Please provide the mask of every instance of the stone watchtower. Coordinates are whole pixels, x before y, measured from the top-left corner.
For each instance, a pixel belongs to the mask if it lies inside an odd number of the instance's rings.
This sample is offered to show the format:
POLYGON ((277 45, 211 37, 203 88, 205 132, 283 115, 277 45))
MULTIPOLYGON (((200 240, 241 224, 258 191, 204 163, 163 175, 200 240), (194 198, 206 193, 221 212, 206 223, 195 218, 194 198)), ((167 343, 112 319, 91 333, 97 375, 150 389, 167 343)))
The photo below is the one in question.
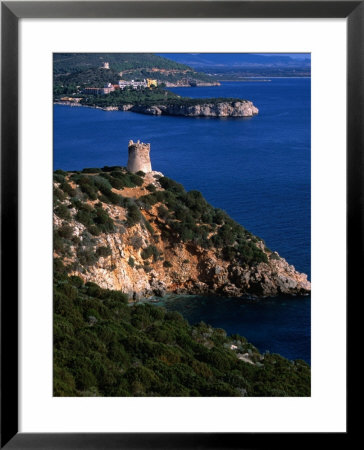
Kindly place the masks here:
POLYGON ((139 171, 143 171, 145 173, 151 172, 152 170, 150 158, 150 144, 141 143, 139 140, 135 143, 130 139, 128 146, 128 161, 127 168, 129 172, 135 173, 139 171))

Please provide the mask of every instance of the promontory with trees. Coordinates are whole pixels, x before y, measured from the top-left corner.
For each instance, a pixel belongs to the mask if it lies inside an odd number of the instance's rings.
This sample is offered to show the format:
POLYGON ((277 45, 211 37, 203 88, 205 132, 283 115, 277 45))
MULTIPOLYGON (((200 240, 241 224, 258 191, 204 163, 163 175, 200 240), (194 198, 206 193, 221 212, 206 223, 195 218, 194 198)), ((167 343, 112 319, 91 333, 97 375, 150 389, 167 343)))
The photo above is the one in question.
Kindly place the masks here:
POLYGON ((193 117, 250 117, 258 113, 258 109, 251 101, 237 98, 197 98, 182 97, 168 90, 167 87, 182 86, 213 86, 221 84, 212 77, 206 74, 198 72, 187 66, 153 54, 59 54, 54 54, 54 102, 69 105, 94 107, 109 110, 120 110, 155 115, 173 115, 193 117))
POLYGON ((203 323, 191 327, 179 314, 142 301, 152 295, 162 296, 170 292, 262 297, 281 294, 304 295, 310 293, 310 285, 305 275, 299 273, 275 252, 267 248, 262 240, 231 219, 225 212, 208 204, 199 191, 185 191, 182 185, 158 172, 132 173, 121 167, 115 166, 68 172, 57 170, 54 175, 54 396, 310 396, 310 368, 303 360, 290 361, 276 354, 262 354, 241 335, 227 336, 225 332, 203 323))

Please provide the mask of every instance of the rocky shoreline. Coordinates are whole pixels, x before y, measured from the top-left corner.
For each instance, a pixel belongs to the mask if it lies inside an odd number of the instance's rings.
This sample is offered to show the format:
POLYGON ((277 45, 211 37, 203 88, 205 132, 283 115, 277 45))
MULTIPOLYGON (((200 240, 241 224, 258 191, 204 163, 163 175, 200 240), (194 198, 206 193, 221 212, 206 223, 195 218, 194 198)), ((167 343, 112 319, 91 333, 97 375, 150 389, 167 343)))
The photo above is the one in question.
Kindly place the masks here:
POLYGON ((129 111, 142 114, 151 115, 168 115, 190 117, 213 117, 217 118, 230 117, 252 117, 258 114, 259 110, 254 105, 251 101, 243 100, 233 101, 209 102, 198 104, 173 104, 173 103, 165 105, 161 104, 151 105, 145 105, 125 104, 118 106, 109 106, 105 107, 86 105, 69 102, 55 102, 55 104, 59 104, 67 106, 74 106, 94 108, 109 111, 129 111))
POLYGON ((98 109, 106 111, 116 111, 121 110, 121 108, 117 106, 102 107, 93 105, 86 105, 75 102, 63 101, 55 101, 54 104, 57 105, 67 106, 76 107, 82 107, 87 108, 98 109))
MULTIPOLYGON (((104 233, 93 237, 93 246, 109 249, 109 253, 86 267, 76 265, 70 274, 80 276, 85 282, 93 282, 106 289, 121 290, 134 299, 147 298, 151 296, 163 296, 167 294, 182 294, 219 295, 227 297, 252 297, 261 298, 282 295, 295 296, 310 295, 311 285, 305 274, 299 272, 276 252, 268 250, 262 241, 257 241, 255 245, 266 256, 264 261, 254 265, 243 264, 221 257, 221 251, 216 248, 205 248, 192 242, 177 242, 164 236, 165 222, 159 216, 160 203, 148 209, 143 209, 140 222, 131 227, 120 226, 120 232, 104 233), (143 249, 155 246, 156 255, 164 255, 162 259, 158 258, 152 263, 143 256, 143 249), (144 223, 152 224, 148 229, 144 223)), ((158 172, 150 172, 145 175, 143 187, 129 188, 122 191, 112 190, 115 193, 136 199, 148 192, 144 187, 154 185, 156 190, 163 190, 157 180, 162 174, 158 172)), ((67 225, 72 231, 72 235, 76 241, 80 240, 80 244, 88 239, 86 226, 77 220, 76 210, 70 209, 71 217, 67 225)), ((102 208, 115 225, 128 215, 123 207, 102 202, 102 208)), ((69 263, 76 264, 78 248, 71 246, 67 259, 69 263)), ((55 210, 54 219, 55 229, 61 229, 64 223, 55 210)), ((64 204, 67 208, 71 205, 69 198, 64 204)))
MULTIPOLYGON (((299 296, 310 295, 311 285, 306 275, 299 272, 283 258, 276 253, 268 254, 268 263, 261 263, 255 266, 247 266, 235 265, 216 257, 216 252, 182 244, 175 245, 172 252, 167 250, 169 243, 165 241, 161 247, 171 264, 171 268, 166 268, 161 264, 155 264, 151 272, 146 272, 129 267, 128 261, 132 258, 136 265, 142 265, 143 261, 139 254, 129 245, 124 243, 119 236, 112 234, 98 237, 98 245, 111 248, 111 256, 107 258, 100 258, 97 264, 89 268, 86 273, 76 271, 71 274, 82 277, 85 282, 89 281, 94 282, 101 287, 114 290, 122 290, 132 298, 139 299, 155 296, 162 297, 167 294, 200 295, 219 295, 227 297, 240 297, 259 298, 274 297, 279 295, 288 296, 299 296), (111 272, 110 266, 114 267, 111 272)), ((130 239, 137 234, 143 240, 145 246, 149 244, 149 237, 143 228, 137 225, 133 230, 133 234, 123 237, 130 239)), ((73 223, 74 228, 78 230, 81 224, 73 223)))
POLYGON ((174 87, 185 87, 189 88, 194 87, 210 87, 219 86, 222 84, 221 83, 217 81, 218 82, 197 82, 194 84, 189 83, 185 83, 181 82, 182 83, 177 83, 165 82, 165 84, 167 88, 174 87))
POLYGON ((259 110, 255 107, 251 101, 231 101, 227 102, 220 102, 214 103, 210 102, 190 105, 186 104, 155 105, 151 106, 141 105, 136 105, 124 107, 123 110, 130 110, 134 112, 151 115, 167 115, 191 117, 251 117, 258 114, 259 110))

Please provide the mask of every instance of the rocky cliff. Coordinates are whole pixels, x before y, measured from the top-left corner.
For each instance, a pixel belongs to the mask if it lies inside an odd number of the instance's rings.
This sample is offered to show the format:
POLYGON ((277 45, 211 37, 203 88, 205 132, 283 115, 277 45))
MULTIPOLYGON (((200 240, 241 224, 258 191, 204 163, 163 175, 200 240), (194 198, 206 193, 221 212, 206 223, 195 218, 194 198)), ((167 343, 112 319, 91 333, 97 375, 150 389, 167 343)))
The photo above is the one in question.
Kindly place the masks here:
POLYGON ((305 275, 297 271, 275 252, 268 249, 260 239, 250 233, 230 218, 222 211, 211 207, 197 191, 186 192, 182 186, 156 172, 131 174, 121 167, 99 169, 89 169, 82 173, 57 172, 54 181, 55 204, 54 215, 54 255, 58 264, 62 263, 68 273, 80 276, 85 281, 92 281, 104 288, 120 290, 137 298, 168 293, 219 294, 226 296, 242 296, 246 295, 260 297, 280 295, 304 295, 310 293, 310 283, 305 275))
POLYGON ((77 106, 90 107, 107 111, 115 111, 119 110, 151 115, 169 115, 191 117, 214 117, 218 118, 229 117, 251 117, 259 113, 259 109, 250 101, 230 101, 212 102, 193 104, 186 102, 179 104, 164 104, 150 105, 127 103, 122 104, 119 106, 104 106, 88 105, 71 102, 60 101, 56 101, 55 104, 70 106, 77 106))
POLYGON ((240 100, 242 101, 231 101, 209 102, 197 104, 189 104, 188 102, 180 104, 162 104, 150 106, 148 105, 124 105, 121 109, 145 114, 156 115, 169 115, 193 117, 251 117, 259 113, 259 109, 255 107, 251 101, 240 100))

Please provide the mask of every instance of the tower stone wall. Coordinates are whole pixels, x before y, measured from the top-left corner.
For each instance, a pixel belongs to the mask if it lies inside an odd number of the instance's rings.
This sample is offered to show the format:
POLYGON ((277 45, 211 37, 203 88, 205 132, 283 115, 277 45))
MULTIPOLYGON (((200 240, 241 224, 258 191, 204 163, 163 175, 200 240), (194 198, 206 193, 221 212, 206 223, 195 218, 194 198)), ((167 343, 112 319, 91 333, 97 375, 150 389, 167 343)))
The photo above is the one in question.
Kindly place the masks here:
POLYGON ((132 139, 131 141, 130 139, 128 147, 128 161, 127 168, 129 172, 135 173, 139 171, 143 171, 145 173, 151 172, 152 170, 150 158, 150 144, 143 143, 138 140, 135 144, 132 139))

